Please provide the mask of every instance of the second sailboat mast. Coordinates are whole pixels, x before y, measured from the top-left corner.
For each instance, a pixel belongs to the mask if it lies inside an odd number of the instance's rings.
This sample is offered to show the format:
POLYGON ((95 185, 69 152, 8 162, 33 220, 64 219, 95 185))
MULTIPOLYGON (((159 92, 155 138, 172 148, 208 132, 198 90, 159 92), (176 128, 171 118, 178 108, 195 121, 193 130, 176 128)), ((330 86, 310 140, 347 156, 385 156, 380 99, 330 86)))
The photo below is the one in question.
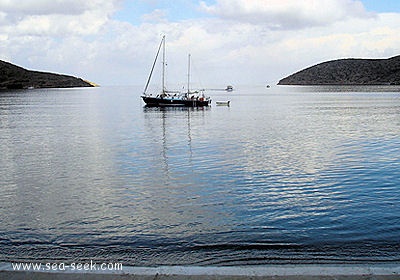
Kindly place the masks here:
POLYGON ((190 94, 190 68, 191 64, 190 66, 191 55, 189 54, 188 54, 188 67, 187 82, 187 93, 190 94))

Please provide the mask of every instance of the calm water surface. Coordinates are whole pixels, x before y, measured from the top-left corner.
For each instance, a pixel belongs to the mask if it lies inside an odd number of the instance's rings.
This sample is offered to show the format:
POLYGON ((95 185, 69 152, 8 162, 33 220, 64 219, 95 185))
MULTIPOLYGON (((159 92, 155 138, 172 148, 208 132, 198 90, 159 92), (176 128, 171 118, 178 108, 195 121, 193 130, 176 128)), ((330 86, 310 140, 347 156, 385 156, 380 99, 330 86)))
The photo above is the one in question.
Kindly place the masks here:
POLYGON ((241 264, 400 261, 400 98, 399 87, 344 88, 238 87, 233 93, 210 91, 213 101, 231 99, 231 107, 213 105, 209 108, 145 108, 140 98, 141 87, 102 87, 93 89, 37 90, 0 92, 0 261, 30 260, 41 261, 118 261, 132 265, 232 265, 241 264))

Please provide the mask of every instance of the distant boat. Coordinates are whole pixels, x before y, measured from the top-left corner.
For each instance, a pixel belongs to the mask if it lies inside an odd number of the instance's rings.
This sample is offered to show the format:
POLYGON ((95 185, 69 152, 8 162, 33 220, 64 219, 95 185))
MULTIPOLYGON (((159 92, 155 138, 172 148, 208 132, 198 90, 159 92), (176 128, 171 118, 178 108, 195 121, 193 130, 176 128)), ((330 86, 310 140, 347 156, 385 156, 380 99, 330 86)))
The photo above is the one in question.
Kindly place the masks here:
POLYGON ((225 90, 231 92, 229 91, 233 91, 233 86, 232 85, 228 85, 225 89, 225 90))
POLYGON ((216 101, 216 105, 219 106, 230 106, 230 101, 229 100, 227 101, 216 101))
POLYGON ((206 97, 203 90, 190 91, 190 53, 188 59, 188 72, 187 91, 182 93, 178 91, 168 91, 165 86, 165 69, 166 65, 165 58, 165 36, 163 36, 160 44, 151 70, 143 93, 142 98, 148 107, 149 106, 159 107, 164 106, 175 106, 198 107, 208 106, 212 103, 210 97, 206 97), (155 96, 147 93, 148 87, 161 49, 162 47, 162 89, 160 93, 155 96))

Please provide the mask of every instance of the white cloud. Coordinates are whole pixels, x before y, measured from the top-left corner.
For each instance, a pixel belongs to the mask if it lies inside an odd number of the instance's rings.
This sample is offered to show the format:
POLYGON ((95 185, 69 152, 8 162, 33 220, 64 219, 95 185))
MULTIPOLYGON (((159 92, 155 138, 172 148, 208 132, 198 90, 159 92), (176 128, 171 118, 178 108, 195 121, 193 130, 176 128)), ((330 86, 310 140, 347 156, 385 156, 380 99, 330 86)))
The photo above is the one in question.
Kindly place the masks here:
POLYGON ((296 0, 218 0, 216 4, 208 6, 205 2, 201 2, 201 8, 206 12, 224 19, 247 22, 265 25, 273 29, 296 29, 313 26, 327 25, 335 22, 353 17, 369 17, 373 14, 367 13, 360 1, 350 0, 304 0, 300 1, 296 0))
MULTIPOLYGON (((18 18, 11 7, 3 9, 4 1, 0 0, 0 59, 4 59, 30 69, 65 73, 83 77, 101 84, 144 84, 162 34, 167 34, 168 81, 172 83, 186 82, 187 53, 191 52, 193 60, 193 81, 197 82, 196 75, 204 86, 249 83, 273 83, 287 75, 313 64, 327 60, 348 57, 362 57, 367 58, 390 57, 400 53, 400 14, 380 14, 370 17, 362 7, 357 8, 357 1, 328 1, 333 5, 329 11, 343 11, 324 21, 323 16, 315 17, 312 22, 306 16, 310 9, 308 1, 297 1, 305 6, 298 6, 300 15, 294 15, 300 22, 304 17, 305 23, 299 23, 297 28, 291 28, 277 16, 275 20, 271 17, 267 20, 248 20, 244 15, 255 15, 254 10, 261 4, 268 1, 219 1, 216 5, 203 7, 216 10, 230 3, 240 4, 242 17, 236 20, 232 17, 224 16, 200 18, 171 22, 164 17, 164 12, 157 10, 145 16, 147 20, 138 25, 111 19, 111 11, 118 6, 119 1, 98 0, 97 5, 88 6, 79 13, 73 12, 59 13, 48 6, 46 11, 31 13, 19 11, 18 18), (281 26, 278 31, 270 26, 281 26), (249 2, 249 6, 242 6, 249 2), (243 11, 247 7, 247 14, 243 11), (11 22, 13 15, 15 22, 11 22)), ((285 15, 289 1, 285 1, 284 11, 275 14, 285 15)), ((266 12, 260 7, 260 17, 265 17, 266 12)), ((321 1, 314 1, 318 6, 321 1)))
POLYGON ((152 12, 153 13, 143 15, 142 18, 143 21, 146 22, 153 22, 162 21, 166 21, 166 18, 167 14, 165 10, 157 9, 152 12))
POLYGON ((34 15, 66 14, 67 15, 76 15, 85 13, 85 12, 103 8, 110 8, 115 1, 93 0, 28 0, 18 1, 18 3, 14 0, 0 0, 0 10, 7 13, 11 14, 34 15))
POLYGON ((0 18, 0 33, 4 33, 13 34, 17 36, 31 35, 40 36, 53 36, 84 35, 95 34, 109 19, 111 15, 115 10, 120 0, 109 1, 107 0, 93 0, 89 1, 85 0, 26 0, 18 2, 10 0, 0 0, 0 9, 2 12, 0 18))

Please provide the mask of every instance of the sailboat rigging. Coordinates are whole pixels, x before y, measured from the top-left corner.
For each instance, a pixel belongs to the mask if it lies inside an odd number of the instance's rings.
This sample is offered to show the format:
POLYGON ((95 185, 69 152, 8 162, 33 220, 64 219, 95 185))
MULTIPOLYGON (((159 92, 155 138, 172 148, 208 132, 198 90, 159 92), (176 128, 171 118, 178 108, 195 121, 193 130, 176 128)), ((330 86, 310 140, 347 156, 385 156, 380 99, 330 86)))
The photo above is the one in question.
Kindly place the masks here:
POLYGON ((191 57, 189 53, 188 60, 187 92, 182 93, 174 91, 168 91, 165 86, 165 65, 166 67, 165 58, 165 36, 163 36, 155 57, 145 88, 143 93, 141 97, 147 106, 175 106, 198 107, 208 106, 212 103, 210 97, 206 97, 203 91, 200 95, 200 91, 190 91, 190 61, 191 57), (160 93, 155 96, 147 93, 148 87, 150 83, 157 60, 158 60, 161 49, 162 49, 162 89, 160 93))

